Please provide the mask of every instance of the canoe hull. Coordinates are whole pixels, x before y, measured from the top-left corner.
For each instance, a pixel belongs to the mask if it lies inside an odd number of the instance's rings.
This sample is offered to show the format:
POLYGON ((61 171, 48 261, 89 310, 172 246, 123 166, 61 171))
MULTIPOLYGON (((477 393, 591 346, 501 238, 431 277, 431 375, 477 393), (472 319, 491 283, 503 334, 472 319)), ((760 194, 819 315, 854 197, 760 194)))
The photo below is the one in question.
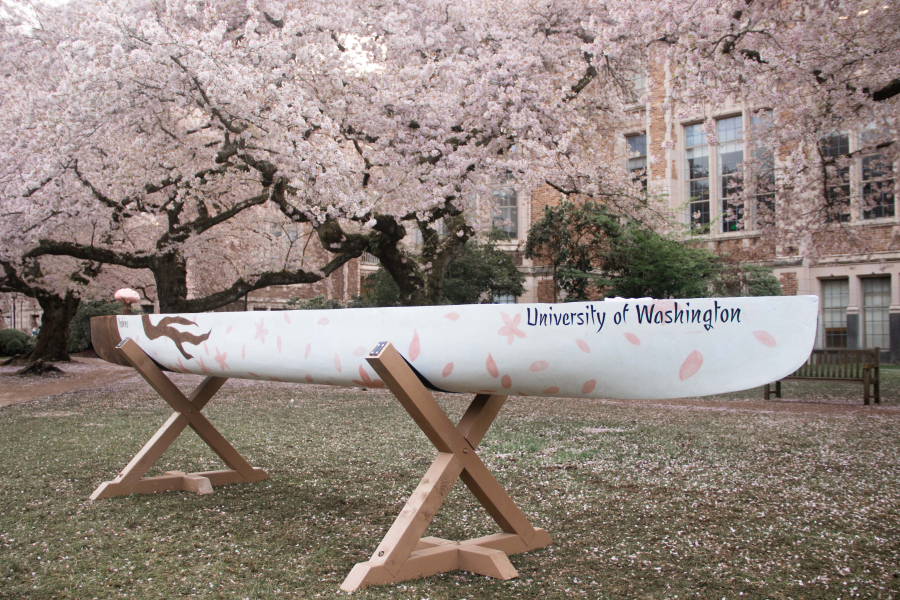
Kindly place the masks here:
POLYGON ((816 296, 666 300, 637 299, 560 304, 475 305, 425 307, 96 317, 91 321, 96 350, 105 360, 122 364, 113 347, 122 339, 130 336, 156 362, 169 370, 193 374, 348 386, 379 387, 383 385, 364 357, 380 341, 390 341, 419 374, 435 388, 451 392, 485 392, 534 396, 638 399, 700 396, 747 389, 780 379, 805 363, 815 341, 818 304, 816 296))

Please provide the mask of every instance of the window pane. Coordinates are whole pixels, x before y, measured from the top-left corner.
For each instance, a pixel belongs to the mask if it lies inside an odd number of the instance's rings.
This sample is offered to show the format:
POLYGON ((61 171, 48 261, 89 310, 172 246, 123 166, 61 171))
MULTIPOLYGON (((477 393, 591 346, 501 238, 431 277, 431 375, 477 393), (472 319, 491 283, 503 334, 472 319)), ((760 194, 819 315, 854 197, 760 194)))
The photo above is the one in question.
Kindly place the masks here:
POLYGON ((633 181, 640 181, 644 190, 647 190, 647 184, 646 169, 647 165, 646 146, 646 134, 626 136, 628 151, 627 168, 632 173, 633 181))
POLYGON ((710 221, 709 190, 709 147, 706 140, 706 134, 699 124, 685 127, 686 151, 686 192, 688 212, 688 219, 693 233, 708 233, 710 221))
POLYGON ((863 348, 870 348, 880 347, 884 349, 889 348, 889 309, 891 297, 890 288, 890 276, 886 277, 868 278, 862 279, 863 297, 863 348))
POLYGON ((719 191, 722 209, 722 231, 736 231, 742 228, 743 210, 742 203, 735 196, 739 195, 741 191, 740 166, 743 161, 742 116, 717 120, 717 157, 719 173, 719 191))
MULTIPOLYGON (((756 160, 754 175, 756 211, 755 224, 757 229, 772 225, 775 221, 775 172, 774 157, 771 149, 763 143, 756 143, 753 155, 756 160)), ((762 140, 768 137, 769 132, 773 126, 771 111, 761 110, 751 116, 751 124, 753 128, 753 135, 756 140, 762 140)))
POLYGON ((637 103, 646 92, 646 76, 644 72, 642 72, 631 75, 630 80, 632 87, 630 96, 628 98, 628 102, 637 103))
POLYGON ((518 217, 517 196, 516 191, 512 188, 504 188, 506 189, 495 190, 492 195, 495 204, 499 210, 499 215, 495 216, 494 221, 494 226, 501 230, 513 239, 517 239, 518 235, 518 217))
POLYGON ((823 348, 847 348, 847 330, 846 311, 849 304, 849 280, 844 279, 840 280, 822 280, 822 310, 823 348))
POLYGON ((862 161, 862 206, 864 219, 890 217, 895 216, 894 191, 894 184, 891 161, 882 154, 875 154, 864 157, 862 161))
POLYGON ((849 134, 833 134, 822 139, 820 143, 820 150, 825 161, 831 159, 831 164, 828 169, 826 195, 828 210, 826 217, 826 222, 845 222, 850 220, 850 195, 849 166, 843 164, 839 161, 840 157, 849 154, 849 134))

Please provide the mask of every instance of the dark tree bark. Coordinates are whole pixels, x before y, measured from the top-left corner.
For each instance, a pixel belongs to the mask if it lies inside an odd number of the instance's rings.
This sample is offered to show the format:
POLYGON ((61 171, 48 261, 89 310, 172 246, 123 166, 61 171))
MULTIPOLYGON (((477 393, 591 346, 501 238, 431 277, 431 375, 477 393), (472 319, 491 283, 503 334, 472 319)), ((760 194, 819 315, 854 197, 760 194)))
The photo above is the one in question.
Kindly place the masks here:
POLYGON ((70 324, 80 305, 81 299, 69 291, 65 296, 39 291, 34 296, 43 310, 40 331, 33 350, 20 358, 21 362, 30 363, 41 359, 46 362, 69 361, 70 357, 67 349, 70 324))
MULTIPOLYGON (((17 267, 9 262, 0 263, 0 290, 18 292, 37 300, 43 312, 41 320, 41 329, 34 347, 30 352, 10 362, 16 363, 31 363, 37 360, 49 361, 69 361, 70 357, 67 351, 69 327, 81 303, 80 297, 70 289, 63 295, 40 286, 41 269, 37 261, 29 261, 17 267)), ((87 264, 71 276, 72 280, 83 281, 97 274, 101 266, 97 264, 87 264)))

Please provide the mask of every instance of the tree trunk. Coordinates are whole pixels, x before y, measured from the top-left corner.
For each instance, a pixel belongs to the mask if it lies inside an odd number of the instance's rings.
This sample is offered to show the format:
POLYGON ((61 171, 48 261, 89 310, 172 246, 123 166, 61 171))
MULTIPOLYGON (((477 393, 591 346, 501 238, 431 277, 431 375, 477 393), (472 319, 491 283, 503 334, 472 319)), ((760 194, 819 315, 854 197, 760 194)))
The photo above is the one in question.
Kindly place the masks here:
POLYGON ((177 253, 173 253, 154 258, 150 269, 154 276, 160 308, 160 313, 168 313, 189 312, 184 310, 183 302, 187 299, 188 290, 186 261, 177 253))
POLYGON ((70 323, 78 310, 81 300, 70 291, 64 297, 54 294, 43 292, 36 293, 36 298, 43 312, 41 319, 40 331, 34 347, 30 352, 17 359, 16 363, 31 363, 37 360, 50 361, 70 361, 67 348, 70 323))

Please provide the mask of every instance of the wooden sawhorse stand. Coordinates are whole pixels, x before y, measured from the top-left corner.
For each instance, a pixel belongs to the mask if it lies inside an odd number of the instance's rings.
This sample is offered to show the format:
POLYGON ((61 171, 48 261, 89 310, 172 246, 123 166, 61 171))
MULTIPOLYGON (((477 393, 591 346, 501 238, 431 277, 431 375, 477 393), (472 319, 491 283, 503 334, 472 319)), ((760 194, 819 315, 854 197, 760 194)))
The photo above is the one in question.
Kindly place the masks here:
POLYGON ((133 340, 127 338, 115 348, 175 411, 168 420, 144 446, 117 477, 111 481, 102 483, 90 496, 91 501, 116 496, 138 493, 152 493, 177 490, 205 494, 212 492, 212 487, 242 482, 266 480, 269 476, 263 469, 250 466, 246 461, 200 412, 227 379, 223 377, 208 377, 186 398, 161 370, 140 348, 133 340), (142 478, 147 471, 188 425, 218 454, 230 469, 210 472, 188 473, 172 471, 156 477, 142 478))
POLYGON ((518 575, 507 556, 549 545, 552 541, 545 531, 533 527, 474 451, 506 401, 506 396, 480 394, 476 396, 457 426, 453 424, 400 354, 389 343, 381 342, 371 351, 367 360, 440 453, 431 466, 369 561, 356 564, 340 587, 347 593, 371 585, 394 583, 459 569, 501 579, 511 579, 518 575), (421 536, 458 478, 461 478, 504 532, 461 542, 421 536))

